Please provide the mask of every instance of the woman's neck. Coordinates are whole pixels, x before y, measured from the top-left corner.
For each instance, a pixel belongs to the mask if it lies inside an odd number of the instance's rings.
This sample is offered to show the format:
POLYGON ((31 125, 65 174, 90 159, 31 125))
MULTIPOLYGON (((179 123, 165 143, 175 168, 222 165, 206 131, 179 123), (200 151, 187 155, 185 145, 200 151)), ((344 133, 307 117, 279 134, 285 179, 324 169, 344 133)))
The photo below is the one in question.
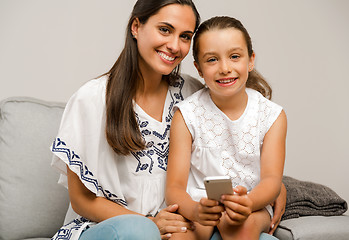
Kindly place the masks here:
POLYGON ((168 84, 166 80, 162 79, 162 75, 157 76, 143 75, 143 79, 139 79, 139 82, 137 86, 136 95, 134 99, 138 106, 139 106, 150 116, 158 121, 162 121, 163 109, 165 104, 168 88, 168 84))

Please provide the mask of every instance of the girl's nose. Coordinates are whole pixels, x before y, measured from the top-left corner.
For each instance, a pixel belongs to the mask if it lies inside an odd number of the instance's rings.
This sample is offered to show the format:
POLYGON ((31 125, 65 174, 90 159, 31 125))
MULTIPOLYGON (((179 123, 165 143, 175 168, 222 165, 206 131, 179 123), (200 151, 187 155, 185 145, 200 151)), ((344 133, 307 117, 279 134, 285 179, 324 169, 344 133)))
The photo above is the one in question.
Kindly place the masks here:
POLYGON ((221 74, 227 75, 225 74, 231 73, 231 69, 230 65, 227 61, 223 60, 222 59, 220 66, 220 70, 221 74))

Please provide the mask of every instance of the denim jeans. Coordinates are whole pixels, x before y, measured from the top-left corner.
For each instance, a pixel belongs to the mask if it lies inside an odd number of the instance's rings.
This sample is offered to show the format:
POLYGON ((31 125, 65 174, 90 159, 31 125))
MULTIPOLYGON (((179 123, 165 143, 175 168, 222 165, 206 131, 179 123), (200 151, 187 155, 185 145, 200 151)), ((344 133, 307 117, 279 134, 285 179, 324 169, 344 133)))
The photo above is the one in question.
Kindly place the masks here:
MULTIPOLYGON (((142 216, 136 215, 119 215, 121 216, 114 217, 101 222, 94 226, 90 228, 85 230, 80 237, 79 240, 131 240, 135 239, 154 240, 161 240, 160 233, 155 223, 149 219, 142 216)), ((278 239, 268 234, 262 233, 259 240, 276 240, 278 239)), ((210 240, 220 240, 222 239, 217 229, 216 229, 210 240)))
POLYGON ((119 215, 121 216, 114 217, 101 222, 94 226, 84 231, 78 240, 130 240, 134 239, 155 240, 159 240, 161 239, 159 230, 156 225, 153 221, 145 217, 138 215, 119 215))
MULTIPOLYGON (((277 240, 277 238, 268 234, 264 233, 263 232, 260 236, 259 240, 277 240)), ((222 239, 216 227, 215 230, 210 240, 222 240, 222 239)))

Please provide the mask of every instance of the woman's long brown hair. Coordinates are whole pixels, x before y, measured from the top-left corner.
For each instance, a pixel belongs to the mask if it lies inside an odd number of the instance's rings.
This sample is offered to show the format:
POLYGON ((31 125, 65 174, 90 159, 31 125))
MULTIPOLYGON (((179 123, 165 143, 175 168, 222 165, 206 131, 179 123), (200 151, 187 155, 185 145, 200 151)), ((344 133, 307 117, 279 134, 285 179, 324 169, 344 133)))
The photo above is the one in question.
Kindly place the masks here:
MULTIPOLYGON (((176 4, 187 5, 191 7, 196 17, 196 30, 200 21, 199 14, 194 4, 191 0, 138 0, 135 5, 132 12, 127 26, 125 44, 123 49, 119 57, 111 69, 104 75, 108 76, 108 80, 106 90, 106 138, 109 144, 116 154, 128 155, 131 152, 140 150, 145 148, 145 144, 142 136, 139 130, 138 124, 133 107, 133 99, 136 93, 138 81, 142 80, 142 75, 139 68, 138 59, 138 50, 136 40, 132 38, 131 27, 134 20, 138 18, 141 24, 145 24, 150 17, 158 12, 161 8, 170 4, 176 4)), ((174 78, 178 78, 179 64, 170 74, 163 77, 169 81, 174 78)))
MULTIPOLYGON (((242 32, 246 43, 249 57, 252 57, 253 53, 252 42, 249 34, 245 28, 240 21, 234 18, 226 16, 218 16, 205 21, 200 25, 193 39, 193 56, 195 61, 198 62, 199 42, 199 38, 203 33, 212 29, 219 29, 234 28, 242 32)), ((271 99, 272 95, 272 90, 270 86, 264 78, 258 71, 254 69, 250 72, 246 83, 246 87, 254 89, 262 94, 265 98, 271 99)))

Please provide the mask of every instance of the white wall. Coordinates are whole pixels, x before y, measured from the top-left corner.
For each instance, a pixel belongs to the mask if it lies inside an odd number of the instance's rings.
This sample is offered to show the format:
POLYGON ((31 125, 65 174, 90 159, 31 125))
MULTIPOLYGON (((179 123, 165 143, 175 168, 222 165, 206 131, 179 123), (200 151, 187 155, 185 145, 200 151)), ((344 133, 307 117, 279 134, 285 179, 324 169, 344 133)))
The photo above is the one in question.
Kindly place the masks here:
MULTIPOLYGON (((349 1, 341 0, 295 0, 291 1, 265 0, 240 1, 236 0, 195 0, 203 20, 215 15, 229 15, 240 19, 249 31, 253 41, 257 59, 256 67, 270 82, 274 91, 274 100, 285 108, 289 121, 285 174, 301 179, 313 181, 328 185, 349 202, 349 192, 346 185, 349 181, 349 155, 348 151, 349 121, 349 93, 348 61, 349 49, 349 1)), ((135 0, 129 1, 103 0, 0 0, 0 99, 11 96, 30 96, 46 100, 67 101, 74 91, 85 82, 109 70, 123 46, 125 26, 135 0)), ((190 54, 183 64, 183 71, 198 77, 192 64, 192 58, 190 54)))

